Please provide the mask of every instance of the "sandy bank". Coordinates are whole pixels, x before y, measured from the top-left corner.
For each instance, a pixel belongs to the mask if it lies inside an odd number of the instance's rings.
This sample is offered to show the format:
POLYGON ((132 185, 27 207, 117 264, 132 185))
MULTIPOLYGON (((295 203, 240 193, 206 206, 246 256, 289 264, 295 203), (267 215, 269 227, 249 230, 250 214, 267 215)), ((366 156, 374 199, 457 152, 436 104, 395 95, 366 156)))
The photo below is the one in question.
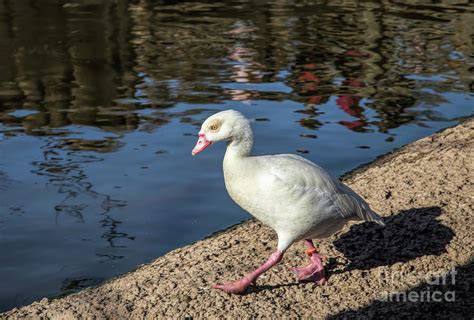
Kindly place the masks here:
POLYGON ((34 318, 146 318, 181 317, 207 318, 236 317, 285 317, 340 318, 418 315, 437 318, 472 317, 474 308, 468 289, 474 282, 473 196, 474 118, 462 124, 418 141, 382 158, 350 175, 345 182, 366 198, 374 209, 384 216, 388 227, 382 228, 372 223, 352 224, 341 233, 319 244, 320 250, 329 258, 326 268, 329 279, 326 285, 320 287, 310 284, 298 284, 288 268, 305 264, 302 244, 294 245, 279 265, 260 278, 246 294, 237 296, 210 289, 212 283, 237 279, 266 259, 275 247, 277 241, 272 231, 255 221, 245 222, 213 237, 174 251, 134 271, 99 286, 56 300, 44 299, 31 305, 2 314, 1 319, 34 318), (396 291, 406 294, 398 297, 399 301, 383 301, 383 293, 396 291), (453 271, 444 280, 437 284, 426 276, 453 271), (432 301, 441 297, 441 302, 432 301))

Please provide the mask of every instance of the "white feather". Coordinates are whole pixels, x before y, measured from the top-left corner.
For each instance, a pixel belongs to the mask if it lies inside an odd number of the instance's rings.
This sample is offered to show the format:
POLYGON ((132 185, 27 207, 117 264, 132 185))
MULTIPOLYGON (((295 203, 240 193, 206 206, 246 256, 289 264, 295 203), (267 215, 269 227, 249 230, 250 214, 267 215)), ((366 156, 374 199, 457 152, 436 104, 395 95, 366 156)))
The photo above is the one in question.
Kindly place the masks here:
POLYGON ((320 167, 312 162, 300 156, 288 154, 259 156, 251 156, 250 152, 253 144, 253 135, 248 120, 235 110, 229 110, 212 115, 203 125, 201 132, 206 134, 211 141, 228 140, 229 142, 223 164, 225 184, 231 198, 245 210, 277 232, 279 240, 278 249, 284 251, 294 242, 301 239, 320 238, 327 237, 340 230, 348 220, 363 220, 374 221, 383 225, 382 218, 372 211, 367 203, 351 189, 338 180, 332 177, 320 167), (208 135, 207 122, 217 117, 223 124, 218 134, 208 135))

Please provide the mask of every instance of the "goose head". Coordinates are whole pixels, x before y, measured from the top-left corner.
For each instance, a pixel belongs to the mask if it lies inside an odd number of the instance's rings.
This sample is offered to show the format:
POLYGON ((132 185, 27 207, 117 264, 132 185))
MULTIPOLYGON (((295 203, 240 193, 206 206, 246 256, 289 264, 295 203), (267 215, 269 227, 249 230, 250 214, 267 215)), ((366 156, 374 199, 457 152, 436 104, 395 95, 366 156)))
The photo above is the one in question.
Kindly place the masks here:
POLYGON ((201 152, 214 143, 221 141, 236 141, 248 139, 251 139, 252 134, 249 122, 240 112, 233 110, 227 110, 215 114, 206 119, 202 125, 198 135, 198 140, 192 152, 193 156, 201 152))

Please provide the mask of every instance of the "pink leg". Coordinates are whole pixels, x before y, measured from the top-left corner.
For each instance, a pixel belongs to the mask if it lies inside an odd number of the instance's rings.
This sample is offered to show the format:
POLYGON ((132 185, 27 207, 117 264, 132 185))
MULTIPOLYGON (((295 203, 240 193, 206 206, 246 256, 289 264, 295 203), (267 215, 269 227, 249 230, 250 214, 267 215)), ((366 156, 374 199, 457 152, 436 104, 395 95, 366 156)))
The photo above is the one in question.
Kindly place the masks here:
POLYGON ((308 249, 306 251, 310 258, 310 264, 304 267, 291 269, 297 276, 299 281, 306 282, 312 282, 316 283, 320 285, 324 284, 326 280, 324 274, 323 259, 324 259, 321 255, 316 252, 316 248, 313 244, 312 240, 306 238, 305 243, 308 249))
POLYGON ((212 286, 213 288, 220 289, 228 293, 240 293, 244 292, 251 283, 255 282, 258 277, 269 269, 276 264, 282 260, 283 254, 281 251, 277 250, 277 251, 273 253, 267 261, 257 269, 255 271, 251 272, 246 275, 241 279, 237 281, 223 284, 216 284, 212 286))

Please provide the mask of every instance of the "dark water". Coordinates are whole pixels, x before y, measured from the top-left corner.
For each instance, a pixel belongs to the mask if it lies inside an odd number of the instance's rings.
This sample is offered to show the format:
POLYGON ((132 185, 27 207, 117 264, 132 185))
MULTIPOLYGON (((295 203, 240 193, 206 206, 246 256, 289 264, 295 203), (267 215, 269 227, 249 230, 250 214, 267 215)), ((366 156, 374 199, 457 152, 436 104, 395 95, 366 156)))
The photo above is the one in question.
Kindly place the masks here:
POLYGON ((465 1, 356 2, 256 1, 211 2, 62 0, 25 1, 1 0, 0 11, 0 311, 47 296, 65 294, 95 284, 248 217, 228 198, 222 181, 221 166, 224 145, 217 145, 193 159, 190 154, 200 123, 213 112, 230 108, 239 109, 253 120, 257 153, 299 152, 338 175, 391 150, 455 123, 473 112, 473 46, 474 6, 465 1))

